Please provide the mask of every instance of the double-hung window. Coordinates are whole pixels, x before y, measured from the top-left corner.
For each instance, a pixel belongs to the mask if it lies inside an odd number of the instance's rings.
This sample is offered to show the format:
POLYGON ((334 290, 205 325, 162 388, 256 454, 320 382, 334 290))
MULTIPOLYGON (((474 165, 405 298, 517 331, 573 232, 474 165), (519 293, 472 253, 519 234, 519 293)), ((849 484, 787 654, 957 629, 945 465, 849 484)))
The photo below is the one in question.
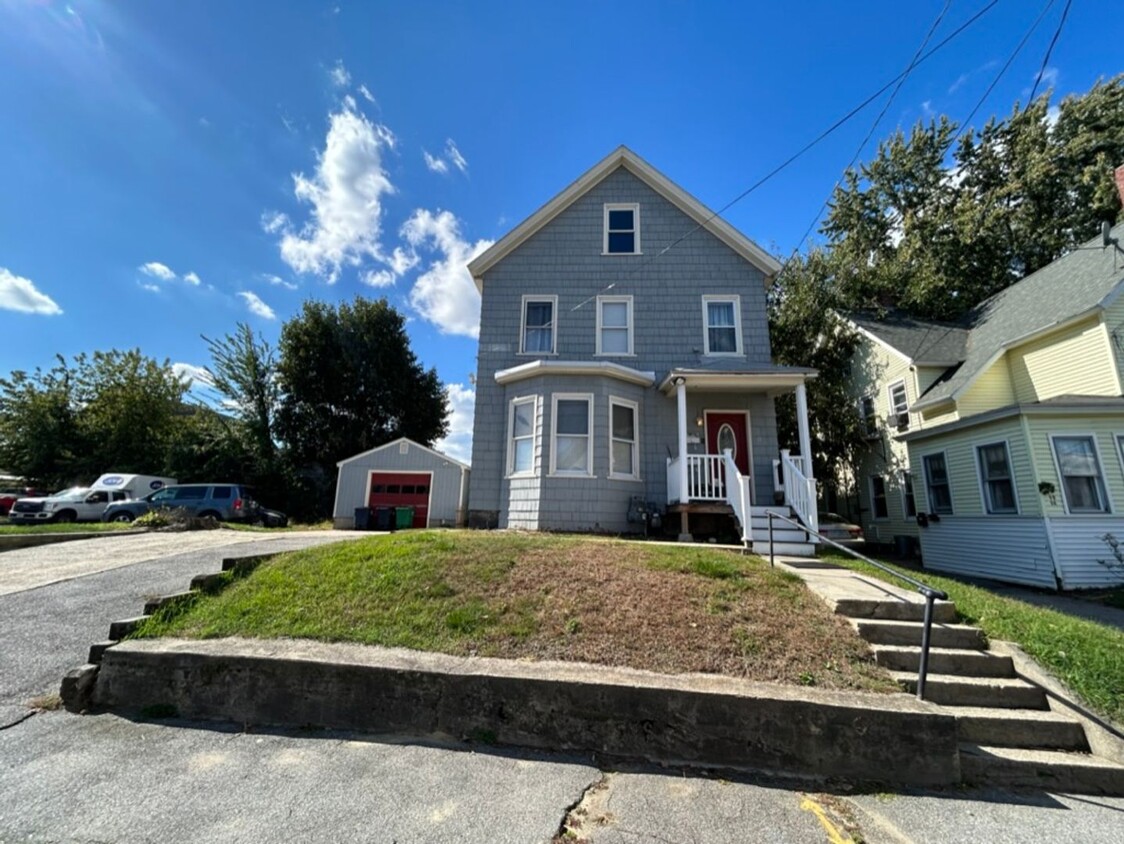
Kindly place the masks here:
POLYGON ((976 447, 977 458, 986 512, 990 514, 1018 514, 1018 509, 1010 457, 1006 442, 999 442, 976 447))
POLYGON ((558 475, 592 476, 592 396, 588 394, 554 394, 552 415, 551 473, 558 475))
POLYGON ((554 354, 556 346, 556 328, 557 296, 524 296, 520 352, 526 354, 554 354))
POLYGON ((601 355, 633 355, 632 325, 633 321, 632 315, 633 309, 631 296, 599 296, 597 300, 597 337, 596 354, 601 355))
POLYGON ((907 518, 914 518, 917 514, 916 502, 914 492, 912 474, 909 470, 901 472, 903 503, 903 512, 907 518))
POLYGON ((1069 513, 1080 513, 1109 512, 1108 500, 1094 439, 1091 435, 1077 436, 1055 436, 1051 438, 1063 489, 1064 499, 1069 513))
POLYGON ((907 395, 904 381, 899 381, 889 386, 888 390, 889 396, 889 427, 895 428, 900 432, 908 431, 910 426, 907 395))
POLYGON ((872 475, 870 479, 871 485, 871 506, 874 519, 885 519, 889 518, 885 477, 881 475, 872 475))
POLYGON ((639 203, 604 204, 604 227, 603 250, 604 254, 640 254, 639 203))
POLYGON ((534 474, 534 439, 537 404, 537 399, 532 396, 513 400, 511 404, 509 427, 508 474, 513 476, 534 474))
POLYGON ((616 478, 639 479, 638 456, 638 407, 636 403, 616 398, 610 398, 610 476, 616 478))
POLYGON ((950 485, 945 454, 941 452, 924 456, 923 461, 930 512, 940 515, 949 515, 953 513, 950 485))
POLYGON ((873 396, 866 395, 860 398, 859 403, 859 412, 862 423, 862 428, 864 436, 868 438, 876 437, 878 434, 878 418, 876 413, 875 404, 873 396))
POLYGON ((731 296, 708 296, 703 296, 703 312, 705 325, 704 340, 704 349, 706 355, 742 355, 740 315, 740 297, 735 295, 731 296))

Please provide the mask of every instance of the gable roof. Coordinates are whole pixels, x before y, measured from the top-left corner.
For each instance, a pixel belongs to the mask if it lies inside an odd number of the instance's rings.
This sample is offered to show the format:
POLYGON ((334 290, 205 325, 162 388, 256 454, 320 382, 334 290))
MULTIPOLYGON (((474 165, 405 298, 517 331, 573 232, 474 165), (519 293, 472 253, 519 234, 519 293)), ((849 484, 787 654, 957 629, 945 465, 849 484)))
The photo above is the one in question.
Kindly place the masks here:
POLYGON ((411 446, 436 457, 458 466, 465 470, 472 469, 469 465, 446 454, 423 445, 406 437, 401 437, 397 439, 382 445, 354 455, 337 462, 338 467, 405 442, 411 446))
POLYGON ((881 318, 865 313, 844 314, 845 319, 855 325, 859 330, 881 344, 889 347, 912 364, 951 366, 964 360, 970 330, 962 325, 933 322, 916 319, 897 313, 891 313, 881 318))
POLYGON ((622 145, 588 170, 567 187, 467 265, 478 290, 483 291, 483 274, 526 241, 558 215, 617 169, 623 167, 678 208, 698 224, 764 273, 767 288, 771 282, 770 277, 779 272, 781 266, 776 259, 629 149, 622 145))
POLYGON ((1124 279, 1124 252, 1119 251, 1124 240, 1124 222, 1114 227, 1109 234, 1117 243, 1105 247, 1100 235, 977 305, 966 319, 971 326, 963 364, 945 380, 935 384, 913 407, 922 409, 956 399, 1009 348, 1031 338, 1098 312, 1111 301, 1124 279))

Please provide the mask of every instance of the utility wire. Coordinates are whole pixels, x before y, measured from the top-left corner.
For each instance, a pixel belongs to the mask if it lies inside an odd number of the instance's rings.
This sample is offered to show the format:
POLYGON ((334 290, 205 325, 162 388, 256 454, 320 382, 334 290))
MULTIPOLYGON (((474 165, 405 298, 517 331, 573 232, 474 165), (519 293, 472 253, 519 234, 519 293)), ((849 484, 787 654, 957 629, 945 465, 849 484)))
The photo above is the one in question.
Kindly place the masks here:
POLYGON ((1058 40, 1067 18, 1068 13, 1072 4, 1072 0, 1067 0, 1066 4, 1063 10, 1061 18, 1044 57, 1029 98, 1028 103, 1033 103, 1036 92, 1046 70, 1053 50, 1058 40))

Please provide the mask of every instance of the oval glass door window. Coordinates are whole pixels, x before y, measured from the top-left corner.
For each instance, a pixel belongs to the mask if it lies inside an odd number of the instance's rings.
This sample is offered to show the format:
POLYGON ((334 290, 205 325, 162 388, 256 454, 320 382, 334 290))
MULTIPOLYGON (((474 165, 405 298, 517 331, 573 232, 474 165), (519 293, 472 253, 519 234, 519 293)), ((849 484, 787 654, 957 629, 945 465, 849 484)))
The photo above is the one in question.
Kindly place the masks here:
POLYGON ((730 450, 733 457, 737 458, 737 444, 735 434, 731 426, 727 422, 720 427, 717 436, 717 444, 719 454, 725 454, 726 450, 730 450))

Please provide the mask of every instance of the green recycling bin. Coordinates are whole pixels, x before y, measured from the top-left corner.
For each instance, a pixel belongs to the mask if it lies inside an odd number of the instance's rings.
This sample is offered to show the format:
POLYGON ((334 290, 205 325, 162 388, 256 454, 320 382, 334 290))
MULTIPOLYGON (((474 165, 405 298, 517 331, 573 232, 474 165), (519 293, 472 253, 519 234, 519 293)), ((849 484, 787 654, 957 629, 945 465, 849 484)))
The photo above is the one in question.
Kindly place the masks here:
POLYGON ((396 529, 407 529, 412 528, 415 511, 415 507, 410 506, 406 507, 396 507, 396 529))

